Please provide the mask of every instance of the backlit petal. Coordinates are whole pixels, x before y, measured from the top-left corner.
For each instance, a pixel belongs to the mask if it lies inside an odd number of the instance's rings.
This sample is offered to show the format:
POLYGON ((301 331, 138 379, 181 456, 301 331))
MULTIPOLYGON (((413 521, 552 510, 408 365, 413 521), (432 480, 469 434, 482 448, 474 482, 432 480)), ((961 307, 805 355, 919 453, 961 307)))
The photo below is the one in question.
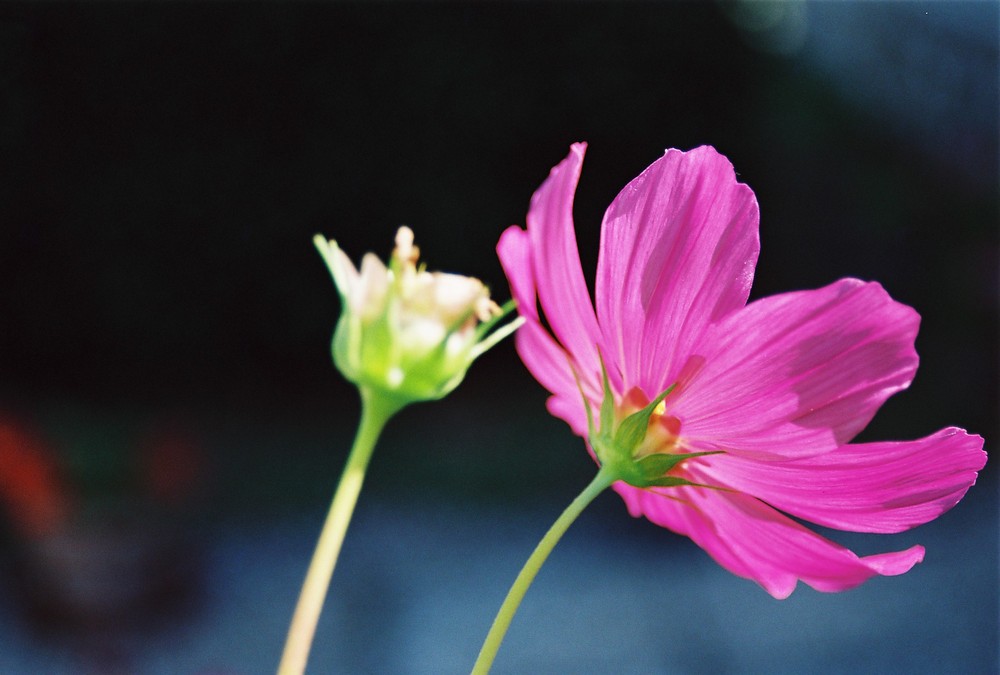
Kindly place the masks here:
POLYGON ((888 442, 847 445, 822 455, 780 462, 764 462, 731 455, 707 457, 700 461, 705 465, 704 472, 714 478, 712 484, 723 484, 754 496, 787 513, 819 524, 844 530, 887 533, 899 532, 930 521, 956 504, 974 483, 986 460, 982 437, 949 427, 921 440, 909 442, 888 442))
POLYGON ((887 397, 909 385, 919 362, 913 346, 920 318, 913 309, 893 301, 879 284, 846 279, 817 290, 782 294, 758 300, 713 326, 703 346, 704 365, 668 405, 682 423, 683 434, 705 445, 756 456, 791 457, 820 454, 847 443, 864 427, 887 397))
POLYGON ((598 316, 609 350, 613 351, 626 379, 625 390, 638 385, 651 397, 673 383, 707 325, 746 304, 759 251, 757 202, 748 186, 738 183, 731 163, 712 148, 701 147, 688 152, 670 150, 624 188, 608 208, 603 223, 595 292, 598 316))
POLYGON ((552 170, 549 176, 533 195, 527 218, 527 231, 530 242, 530 256, 538 297, 546 319, 555 337, 578 361, 596 367, 600 334, 590 296, 581 267, 576 240, 572 213, 574 196, 582 165, 586 144, 579 143, 572 146, 570 154, 552 170))
POLYGON ((860 557, 848 549, 820 536, 757 500, 744 494, 704 488, 672 488, 668 498, 654 492, 616 484, 615 489, 624 496, 633 515, 643 515, 653 522, 691 538, 721 565, 736 575, 754 580, 775 597, 780 599, 789 596, 800 579, 818 591, 835 592, 852 588, 877 575, 891 576, 904 573, 923 559, 924 549, 918 546, 899 552, 860 557))
POLYGON ((567 396, 576 393, 576 399, 580 398, 570 365, 569 355, 548 333, 540 323, 536 305, 534 270, 531 242, 527 232, 516 226, 511 226, 502 235, 497 247, 499 259, 511 286, 512 295, 518 304, 518 311, 527 321, 515 334, 516 348, 524 363, 540 383, 553 394, 567 396))

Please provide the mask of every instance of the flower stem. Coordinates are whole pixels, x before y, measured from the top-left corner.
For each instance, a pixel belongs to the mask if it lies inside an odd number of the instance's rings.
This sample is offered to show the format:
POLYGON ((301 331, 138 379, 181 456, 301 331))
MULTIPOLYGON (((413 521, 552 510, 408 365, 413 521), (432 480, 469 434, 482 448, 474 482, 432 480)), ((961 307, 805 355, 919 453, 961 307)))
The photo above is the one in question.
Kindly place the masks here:
POLYGON ((486 675, 489 671, 512 620, 524 596, 541 567, 561 537, 584 509, 592 502, 594 498, 612 484, 617 478, 603 466, 589 485, 578 495, 553 524, 538 544, 524 565, 510 589, 496 616, 472 670, 472 675, 486 675))
POLYGON ((327 591, 351 517, 358 498, 373 449, 386 422, 405 405, 361 387, 361 417, 355 440, 339 482, 305 578, 289 631, 281 661, 278 668, 278 675, 300 675, 304 673, 312 642, 327 591))

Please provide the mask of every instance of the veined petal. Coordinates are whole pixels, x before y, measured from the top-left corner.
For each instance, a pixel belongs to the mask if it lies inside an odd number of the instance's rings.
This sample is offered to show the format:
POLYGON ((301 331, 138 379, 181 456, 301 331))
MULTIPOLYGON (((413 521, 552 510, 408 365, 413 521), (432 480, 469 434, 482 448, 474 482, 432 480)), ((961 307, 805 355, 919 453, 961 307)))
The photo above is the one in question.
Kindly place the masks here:
MULTIPOLYGON (((535 292, 535 267, 532 261, 532 243, 528 233, 517 226, 511 226, 502 234, 497 246, 498 257, 510 284, 512 295, 518 304, 518 311, 527 321, 515 334, 515 345, 520 357, 534 377, 554 395, 564 400, 566 405, 575 402, 581 414, 584 414, 581 395, 572 370, 573 359, 562 346, 557 343, 540 323, 535 292)), ((590 390, 600 391, 589 370, 577 374, 590 390)))
POLYGON ((701 347, 706 362, 668 406, 682 422, 683 435, 709 447, 760 457, 787 458, 821 454, 849 442, 869 421, 887 397, 909 385, 919 361, 913 346, 920 316, 910 307, 894 302, 879 284, 845 279, 818 290, 782 294, 755 301, 712 326, 701 347))
POLYGON ((920 440, 909 442, 887 442, 846 445, 826 454, 780 462, 764 462, 732 455, 717 455, 701 459, 702 471, 713 478, 712 484, 721 484, 754 496, 787 513, 823 525, 849 531, 890 533, 903 531, 932 520, 955 505, 976 481, 977 473, 986 463, 982 437, 954 428, 947 428, 920 440))
POLYGON ((539 301, 553 334, 575 358, 578 363, 597 366, 600 335, 594 310, 582 270, 575 235, 572 212, 574 196, 582 165, 586 144, 578 143, 572 146, 569 155, 552 170, 549 176, 533 195, 527 217, 527 231, 530 242, 530 258, 539 301))
MULTIPOLYGON (((567 396, 557 395, 551 396, 547 401, 546 407, 552 415, 566 422, 576 434, 586 439, 588 434, 587 418, 582 397, 578 394, 575 400, 567 396)), ((596 462, 596 457, 588 444, 588 451, 596 462)))
POLYGON ((731 163, 711 147, 700 147, 688 152, 669 150, 629 184, 617 195, 604 216, 595 292, 598 317, 609 349, 613 352, 626 380, 623 390, 638 386, 651 396, 672 384, 708 325, 746 304, 759 251, 759 213, 754 195, 746 185, 738 183, 731 163))
POLYGON ((529 319, 539 320, 530 238, 527 231, 513 224, 502 233, 497 245, 497 254, 511 288, 512 296, 517 301, 519 314, 529 319))
POLYGON ((691 538, 721 565, 736 575, 754 580, 775 597, 781 599, 790 595, 799 579, 820 592, 835 592, 852 588, 877 575, 891 576, 904 573, 923 559, 924 549, 918 545, 904 551, 861 557, 839 545, 820 536, 757 500, 741 493, 704 488, 670 488, 669 498, 652 490, 643 490, 615 483, 615 490, 624 496, 632 515, 643 515, 653 522, 691 538))

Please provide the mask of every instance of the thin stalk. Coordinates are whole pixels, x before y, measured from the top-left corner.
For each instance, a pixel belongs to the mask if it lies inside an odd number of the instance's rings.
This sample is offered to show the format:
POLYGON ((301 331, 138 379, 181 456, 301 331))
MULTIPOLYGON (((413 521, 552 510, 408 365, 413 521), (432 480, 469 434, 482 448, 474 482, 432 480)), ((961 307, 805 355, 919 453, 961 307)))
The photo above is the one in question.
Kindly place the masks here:
POLYGON ((611 472, 602 467, 589 485, 578 495, 553 524, 538 544, 516 578, 496 616, 472 670, 472 675, 487 675, 513 618, 524 596, 541 567, 561 537, 579 515, 594 498, 612 484, 616 479, 611 472))
POLYGON ((335 566, 364 480, 366 469, 377 441, 386 423, 402 406, 388 400, 383 396, 371 393, 366 389, 361 387, 361 417, 356 436, 338 485, 307 572, 293 617, 277 675, 300 675, 304 673, 315 631, 335 566))

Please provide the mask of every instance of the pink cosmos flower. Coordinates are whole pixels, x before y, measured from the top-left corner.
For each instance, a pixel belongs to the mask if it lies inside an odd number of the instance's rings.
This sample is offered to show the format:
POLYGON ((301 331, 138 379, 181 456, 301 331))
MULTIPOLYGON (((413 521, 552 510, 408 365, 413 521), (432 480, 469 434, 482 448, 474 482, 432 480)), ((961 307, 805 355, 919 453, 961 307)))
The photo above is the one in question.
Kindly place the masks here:
POLYGON ((747 302, 759 249, 757 203, 749 187, 737 182, 731 163, 709 146, 686 152, 669 150, 621 191, 604 216, 595 286, 596 313, 583 275, 574 234, 572 204, 586 145, 581 143, 556 167, 531 200, 526 230, 513 225, 501 237, 497 251, 526 324, 516 334, 516 349, 529 370, 550 393, 548 409, 586 439, 589 416, 604 403, 603 362, 616 421, 620 421, 670 390, 650 416, 644 439, 629 451, 632 463, 657 455, 673 456, 659 482, 613 483, 631 513, 690 537, 728 571, 753 580, 778 599, 789 596, 799 579, 821 592, 849 589, 876 575, 901 575, 923 559, 924 548, 861 557, 804 527, 785 514, 837 529, 878 533, 900 532, 933 519, 960 501, 986 462, 982 438, 951 427, 916 441, 848 444, 890 395, 909 386, 919 362, 913 346, 920 316, 911 308, 893 301, 880 285, 846 278, 818 290, 792 292, 747 302))

